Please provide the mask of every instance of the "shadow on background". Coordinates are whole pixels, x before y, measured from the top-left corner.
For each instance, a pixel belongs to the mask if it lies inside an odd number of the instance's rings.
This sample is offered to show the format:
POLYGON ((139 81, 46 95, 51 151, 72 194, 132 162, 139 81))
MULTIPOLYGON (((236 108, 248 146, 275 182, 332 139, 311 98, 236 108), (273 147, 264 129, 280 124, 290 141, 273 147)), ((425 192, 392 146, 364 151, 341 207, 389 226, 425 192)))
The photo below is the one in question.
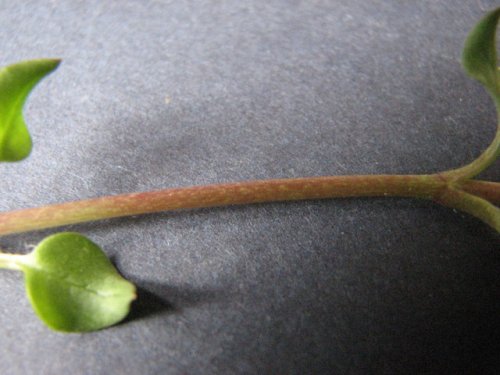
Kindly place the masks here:
POLYGON ((143 281, 136 281, 137 297, 135 301, 133 301, 130 314, 122 323, 123 324, 136 320, 146 319, 161 314, 174 314, 181 313, 184 309, 214 302, 221 299, 222 294, 216 291, 199 289, 187 286, 171 286, 158 283, 143 281))

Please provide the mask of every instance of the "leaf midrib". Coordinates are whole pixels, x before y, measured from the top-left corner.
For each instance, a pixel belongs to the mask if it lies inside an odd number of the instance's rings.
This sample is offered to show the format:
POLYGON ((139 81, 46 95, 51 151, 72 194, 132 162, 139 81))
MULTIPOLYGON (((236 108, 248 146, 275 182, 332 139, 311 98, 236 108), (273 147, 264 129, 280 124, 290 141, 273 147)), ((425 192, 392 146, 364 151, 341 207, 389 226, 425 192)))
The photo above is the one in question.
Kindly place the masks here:
POLYGON ((24 269, 29 269, 32 271, 42 273, 46 277, 59 282, 67 284, 68 286, 83 290, 98 297, 103 298, 115 297, 126 296, 126 293, 111 293, 109 294, 103 293, 88 287, 88 286, 76 283, 67 279, 67 275, 64 275, 56 272, 52 272, 37 266, 31 264, 29 265, 24 265, 24 269))

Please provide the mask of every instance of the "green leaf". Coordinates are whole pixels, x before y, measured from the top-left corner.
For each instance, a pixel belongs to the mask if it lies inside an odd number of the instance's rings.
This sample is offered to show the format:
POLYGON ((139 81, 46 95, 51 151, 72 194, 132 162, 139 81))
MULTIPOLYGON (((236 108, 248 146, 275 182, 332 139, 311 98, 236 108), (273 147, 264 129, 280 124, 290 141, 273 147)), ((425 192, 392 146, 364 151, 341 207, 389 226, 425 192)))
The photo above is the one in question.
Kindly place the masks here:
POLYGON ((22 111, 26 99, 33 88, 41 79, 58 67, 60 60, 54 59, 39 59, 37 60, 25 61, 5 67, 0 69, 0 161, 18 161, 27 157, 31 151, 32 145, 30 136, 23 118, 22 111))
POLYGON ((20 266, 25 275, 27 294, 37 315, 50 327, 58 331, 71 332, 80 332, 97 330, 114 324, 120 321, 128 314, 131 302, 135 297, 135 286, 120 275, 100 248, 87 238, 79 234, 66 232, 53 235, 48 237, 41 242, 20 266))
POLYGON ((500 75, 497 64, 496 41, 496 30, 500 15, 500 7, 485 16, 474 28, 470 33, 465 43, 462 58, 463 65, 467 73, 485 85, 494 97, 496 101, 500 100, 500 75))

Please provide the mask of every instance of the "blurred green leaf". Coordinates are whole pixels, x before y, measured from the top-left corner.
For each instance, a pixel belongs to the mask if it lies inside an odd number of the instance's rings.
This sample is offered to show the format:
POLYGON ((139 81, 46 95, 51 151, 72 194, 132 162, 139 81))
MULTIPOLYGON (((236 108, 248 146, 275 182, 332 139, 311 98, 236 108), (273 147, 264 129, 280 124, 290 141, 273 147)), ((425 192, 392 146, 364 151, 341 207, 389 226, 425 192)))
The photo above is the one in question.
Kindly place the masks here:
POLYGON ((474 28, 470 33, 465 43, 462 58, 463 65, 467 73, 485 85, 494 97, 496 101, 500 101, 500 75, 498 67, 496 48, 496 30, 500 15, 500 7, 485 16, 474 28))
POLYGON ((27 293, 37 315, 51 328, 59 331, 70 332, 80 332, 97 330, 114 324, 120 321, 128 314, 131 302, 135 297, 135 286, 120 275, 100 248, 87 238, 79 234, 66 232, 53 235, 43 240, 20 266, 25 274, 27 293))
POLYGON ((58 67, 60 60, 54 59, 40 59, 17 63, 0 69, 0 161, 18 161, 27 157, 31 151, 31 138, 27 129, 22 113, 23 106, 29 94, 35 85, 44 77, 58 67))

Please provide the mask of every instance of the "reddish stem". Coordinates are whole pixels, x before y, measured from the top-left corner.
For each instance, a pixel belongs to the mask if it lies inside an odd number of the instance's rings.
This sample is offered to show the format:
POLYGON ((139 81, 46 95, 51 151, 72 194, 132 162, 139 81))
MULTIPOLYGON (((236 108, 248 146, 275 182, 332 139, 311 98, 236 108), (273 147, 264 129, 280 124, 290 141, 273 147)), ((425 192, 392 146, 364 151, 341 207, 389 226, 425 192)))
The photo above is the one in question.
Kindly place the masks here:
MULTIPOLYGON (((285 201, 347 197, 386 196, 413 197, 435 199, 447 188, 447 181, 439 175, 359 175, 355 176, 339 176, 265 180, 170 189, 149 192, 126 194, 92 199, 0 213, 0 235, 10 234, 109 218, 180 209, 246 204, 277 201, 285 201)), ((468 181, 463 184, 463 188, 470 193, 483 197, 493 202, 500 202, 500 184, 478 181, 468 181)))

